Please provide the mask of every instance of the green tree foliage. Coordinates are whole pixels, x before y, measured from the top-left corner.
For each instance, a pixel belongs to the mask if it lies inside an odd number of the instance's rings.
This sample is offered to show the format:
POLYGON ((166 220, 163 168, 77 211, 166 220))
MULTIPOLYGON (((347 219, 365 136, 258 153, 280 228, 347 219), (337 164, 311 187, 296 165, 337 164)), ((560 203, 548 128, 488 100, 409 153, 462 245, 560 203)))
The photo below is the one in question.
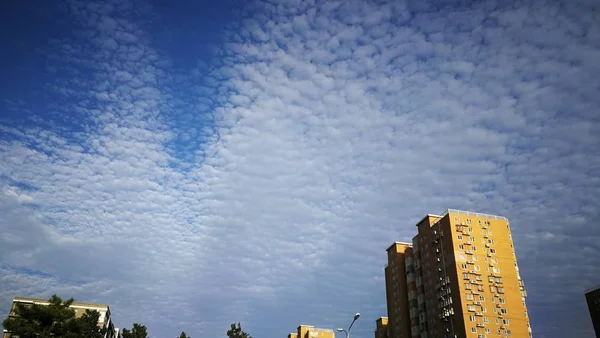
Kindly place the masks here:
POLYGON ((3 327, 13 335, 23 338, 41 338, 45 337, 62 338, 102 338, 106 330, 98 328, 99 312, 87 310, 80 318, 75 318, 75 311, 68 307, 72 304, 73 298, 63 301, 60 297, 53 295, 49 300, 49 306, 33 304, 28 305, 17 303, 15 308, 10 317, 3 321, 3 327))
POLYGON ((244 332, 241 328, 241 324, 237 322, 237 327, 235 323, 234 322, 231 326, 230 330, 227 331, 227 334, 228 338, 252 338, 248 333, 244 332))
POLYGON ((73 335, 68 336, 64 338, 75 338, 79 337, 86 338, 103 338, 107 330, 106 328, 98 329, 98 323, 100 315, 99 311, 91 310, 86 310, 84 314, 81 317, 74 321, 73 329, 70 331, 73 335))
POLYGON ((123 338, 147 338, 147 330, 146 326, 136 323, 134 323, 132 328, 131 330, 125 329, 123 329, 122 334, 123 338))
POLYGON ((180 338, 191 338, 189 335, 188 337, 186 333, 182 331, 179 337, 180 338))

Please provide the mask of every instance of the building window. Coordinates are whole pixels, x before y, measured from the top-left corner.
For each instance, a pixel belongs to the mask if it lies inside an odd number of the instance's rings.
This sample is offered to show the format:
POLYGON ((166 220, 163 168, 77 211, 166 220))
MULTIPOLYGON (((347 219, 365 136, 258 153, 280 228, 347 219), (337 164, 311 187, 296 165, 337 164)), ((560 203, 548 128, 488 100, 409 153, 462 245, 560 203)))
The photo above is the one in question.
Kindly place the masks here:
POLYGON ((476 318, 475 320, 475 316, 469 316, 469 318, 471 322, 475 322, 476 318))
POLYGON ((466 299, 469 300, 473 300, 473 294, 466 294, 466 299))
POLYGON ((485 296, 479 296, 480 300, 481 301, 485 301, 485 296))
POLYGON ((465 289, 469 290, 473 288, 472 287, 471 284, 467 283, 465 285, 465 289))
POLYGON ((475 265, 474 268, 475 271, 480 271, 480 267, 477 265, 475 265))
POLYGON ((490 334, 490 329, 488 328, 486 328, 485 331, 486 334, 490 334))
POLYGON ((461 264, 461 268, 463 269, 467 269, 467 264, 461 264))
POLYGON ((507 319, 503 319, 503 324, 505 325, 509 325, 509 320, 507 319))
POLYGON ((462 235, 457 235, 457 239, 462 240, 462 235))
POLYGON ((489 323, 489 321, 488 317, 484 317, 483 320, 484 323, 489 323))
POLYGON ((462 250, 463 248, 464 250, 464 246, 461 244, 460 243, 458 247, 460 247, 458 248, 462 250))
POLYGON ((500 269, 497 267, 493 267, 493 272, 496 273, 500 273, 500 269))
POLYGON ((507 310, 503 308, 499 311, 503 314, 507 314, 507 310))
POLYGON ((472 327, 471 330, 473 333, 476 333, 476 327, 472 327))
POLYGON ((472 251, 474 251, 475 253, 476 249, 476 246, 473 245, 472 247, 472 251))

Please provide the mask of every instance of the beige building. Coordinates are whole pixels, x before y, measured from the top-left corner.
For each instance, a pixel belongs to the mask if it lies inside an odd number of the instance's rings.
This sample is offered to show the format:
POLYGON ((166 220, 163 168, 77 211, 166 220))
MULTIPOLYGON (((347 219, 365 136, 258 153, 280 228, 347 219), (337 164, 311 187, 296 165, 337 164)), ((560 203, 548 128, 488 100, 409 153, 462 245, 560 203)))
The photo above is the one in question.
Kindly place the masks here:
MULTIPOLYGON (((86 310, 94 310, 98 311, 100 315, 99 319, 98 326, 107 329, 107 332, 104 337, 107 338, 116 338, 120 336, 119 329, 116 329, 112 321, 110 309, 108 305, 88 303, 74 302, 69 307, 74 310, 77 318, 82 316, 86 310)), ((13 300, 9 317, 14 317, 17 304, 32 305, 34 304, 46 306, 50 304, 48 300, 22 297, 15 297, 13 300)), ((10 338, 10 333, 4 330, 3 334, 3 338, 10 338)))
POLYGON ((417 234, 410 243, 396 242, 387 249, 388 263, 385 269, 389 338, 428 337, 471 337, 476 338, 499 337, 532 337, 525 301, 526 293, 519 272, 508 220, 504 217, 450 209, 440 215, 427 215, 417 223, 417 234))
POLYGON ((287 338, 335 338, 335 332, 330 329, 325 329, 315 328, 314 326, 306 325, 300 325, 297 329, 297 333, 289 333, 287 338))

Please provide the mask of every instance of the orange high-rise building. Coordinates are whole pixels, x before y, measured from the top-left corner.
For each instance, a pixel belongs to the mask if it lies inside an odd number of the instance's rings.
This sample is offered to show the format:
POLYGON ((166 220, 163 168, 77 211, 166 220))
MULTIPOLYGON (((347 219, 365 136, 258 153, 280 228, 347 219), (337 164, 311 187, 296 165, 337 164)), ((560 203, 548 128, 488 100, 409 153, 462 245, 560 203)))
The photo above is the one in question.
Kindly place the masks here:
POLYGON ((525 301, 526 293, 519 272, 508 220, 504 217, 450 209, 440 215, 428 215, 416 224, 418 232, 411 243, 396 242, 387 249, 388 263, 385 269, 389 338, 471 337, 476 338, 499 337, 532 337, 525 301))

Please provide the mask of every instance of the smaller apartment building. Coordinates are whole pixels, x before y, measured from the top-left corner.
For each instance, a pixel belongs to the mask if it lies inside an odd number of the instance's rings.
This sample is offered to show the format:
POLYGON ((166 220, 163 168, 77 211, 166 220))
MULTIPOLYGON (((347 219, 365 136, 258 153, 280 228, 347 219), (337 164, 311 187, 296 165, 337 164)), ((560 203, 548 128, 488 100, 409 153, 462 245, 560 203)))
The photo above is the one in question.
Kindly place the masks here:
MULTIPOLYGON (((104 337, 107 338, 117 338, 121 337, 119 329, 115 328, 112 320, 109 305, 77 302, 73 302, 69 307, 75 311, 75 316, 78 318, 84 314, 86 310, 94 310, 98 311, 100 315, 98 325, 99 328, 106 328, 107 332, 104 337)), ((17 304, 22 304, 26 306, 30 306, 34 304, 39 305, 47 306, 50 304, 47 300, 34 298, 18 297, 14 297, 11 308, 9 313, 9 317, 13 317, 16 316, 16 310, 17 304)), ((10 338, 10 333, 3 329, 3 338, 10 338)))
POLYGON ((325 329, 315 328, 314 326, 306 325, 299 325, 296 333, 289 333, 286 338, 335 338, 335 332, 330 329, 325 329))
POLYGON ((376 320, 375 338, 388 338, 388 318, 386 317, 381 317, 376 320))

